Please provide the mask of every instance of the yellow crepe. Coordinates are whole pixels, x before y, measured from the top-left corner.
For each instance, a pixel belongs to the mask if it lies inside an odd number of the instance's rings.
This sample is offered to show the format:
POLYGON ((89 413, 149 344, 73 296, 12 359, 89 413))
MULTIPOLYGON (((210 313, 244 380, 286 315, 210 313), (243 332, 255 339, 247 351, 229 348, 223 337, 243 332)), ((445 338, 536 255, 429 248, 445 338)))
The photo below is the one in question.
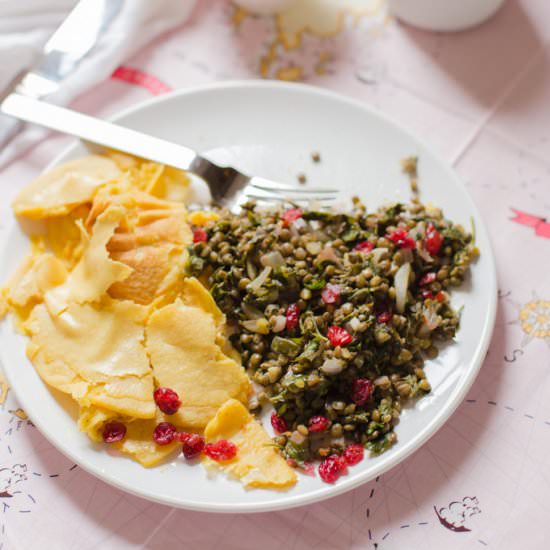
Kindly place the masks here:
POLYGON ((133 420, 121 416, 108 410, 96 407, 82 407, 79 416, 79 429, 87 433, 92 440, 98 442, 102 441, 102 434, 105 424, 112 421, 122 421, 126 426, 127 430, 124 439, 120 442, 112 445, 116 448, 147 467, 152 467, 181 451, 181 444, 176 442, 166 445, 157 445, 151 437, 157 424, 161 422, 170 421, 170 418, 157 411, 156 418, 149 420, 133 420))
POLYGON ((161 218, 174 215, 177 211, 183 213, 184 221, 186 217, 186 210, 183 205, 158 198, 142 191, 136 185, 130 174, 124 174, 121 178, 101 187, 94 196, 91 209, 85 225, 89 228, 100 214, 110 206, 121 206, 128 212, 128 223, 126 227, 121 227, 122 230, 130 231, 137 225, 142 225, 161 218))
MULTIPOLYGON (((64 285, 58 287, 47 295, 46 299, 50 312, 56 315, 65 310, 69 302, 82 303, 98 301, 106 292, 113 283, 127 278, 132 272, 131 267, 111 259, 106 247, 125 213, 121 207, 111 207, 103 212, 97 219, 93 227, 93 233, 86 246, 82 257, 71 272, 64 285)), ((83 239, 88 240, 87 235, 83 228, 83 239)))
POLYGON ((194 277, 188 277, 183 282, 183 287, 182 298, 185 304, 191 306, 202 309, 205 312, 211 315, 215 323, 220 327, 225 323, 225 316, 219 308, 211 295, 205 287, 194 277))
POLYGON ((205 458, 204 464, 221 468, 248 487, 287 488, 296 483, 296 475, 272 445, 269 436, 246 409, 251 385, 238 355, 229 342, 226 319, 205 287, 195 278, 186 278, 187 250, 192 241, 191 225, 205 225, 219 216, 215 213, 197 212, 189 215, 183 203, 188 198, 190 178, 182 171, 115 152, 104 157, 92 156, 63 164, 33 181, 14 201, 16 215, 42 221, 26 225, 45 230, 32 240, 32 252, 0 294, 0 316, 8 310, 15 311, 19 329, 29 337, 27 354, 42 379, 51 386, 71 395, 81 407, 77 426, 93 440, 100 443, 106 422, 122 421, 127 429, 124 439, 111 446, 147 467, 157 465, 181 451, 181 442, 159 447, 151 437, 159 422, 170 422, 180 430, 204 433, 207 440, 230 439, 239 447, 236 459, 218 464, 205 458), (165 415, 155 406, 153 395, 154 387, 170 387, 177 392, 183 404, 175 415, 165 415))
POLYGON ((119 177, 121 173, 115 162, 103 156, 92 155, 84 158, 66 162, 41 175, 32 182, 18 195, 13 203, 15 214, 35 219, 39 219, 66 214, 78 205, 91 201, 97 188, 109 180, 119 177))
POLYGON ((207 467, 218 467, 230 476, 237 478, 248 488, 262 488, 283 489, 295 485, 297 477, 294 469, 290 467, 274 447, 270 438, 261 425, 253 417, 241 402, 233 399, 226 402, 218 411, 215 416, 207 425, 204 433, 207 444, 224 438, 234 443, 238 449, 236 457, 228 461, 218 462, 205 458, 204 462, 207 467))
POLYGON ((114 420, 122 420, 119 414, 102 408, 93 406, 80 407, 79 413, 78 426, 81 432, 86 432, 91 439, 96 442, 103 442, 102 434, 105 424, 114 420))
POLYGON ((50 253, 35 254, 31 253, 18 268, 6 286, 0 292, 0 319, 9 311, 14 312, 14 325, 17 330, 24 332, 22 324, 28 317, 34 306, 42 301, 47 291, 64 282, 67 276, 67 271, 63 263, 50 253))
POLYGON ((216 338, 216 342, 224 354, 235 361, 240 363, 240 355, 231 344, 228 337, 230 329, 226 324, 226 318, 207 289, 194 277, 189 277, 183 280, 181 298, 185 304, 199 308, 212 316, 218 328, 218 333, 216 338))
POLYGON ((171 201, 178 202, 185 202, 189 197, 189 186, 191 181, 188 175, 184 171, 160 164, 151 162, 116 151, 110 151, 106 154, 123 170, 128 171, 133 181, 139 189, 157 197, 171 201))
POLYGON ((164 418, 162 414, 158 414, 154 420, 141 420, 132 422, 127 425, 127 431, 123 440, 115 445, 115 448, 128 455, 139 462, 146 467, 151 467, 156 465, 175 455, 181 451, 181 443, 175 441, 167 445, 158 445, 153 441, 152 436, 154 430, 158 423, 171 420, 164 418))
POLYGON ((153 195, 166 200, 182 203, 189 199, 190 191, 189 186, 191 181, 188 175, 183 171, 167 166, 163 166, 163 170, 154 184, 148 187, 147 192, 153 195))
POLYGON ((63 263, 50 253, 46 253, 39 255, 31 255, 26 258, 16 271, 7 286, 9 290, 7 295, 9 303, 13 306, 18 308, 22 308, 28 305, 42 300, 44 295, 47 291, 64 282, 67 276, 67 271, 63 263))
POLYGON ((188 258, 187 247, 191 241, 191 233, 185 221, 185 214, 178 210, 172 215, 154 220, 147 224, 138 226, 130 233, 119 233, 113 236, 108 246, 111 258, 127 265, 133 269, 132 274, 124 280, 115 284, 110 288, 109 293, 112 297, 120 299, 129 299, 141 304, 146 304, 150 303, 159 296, 169 294, 173 297, 180 291, 183 280, 183 271, 188 258))
POLYGON ((30 338, 26 352, 43 380, 52 386, 71 395, 83 406, 96 405, 124 415, 140 418, 153 418, 155 414, 152 373, 143 344, 143 326, 147 309, 131 302, 113 302, 99 306, 71 304, 58 316, 52 315, 43 303, 35 307, 23 327, 30 338))
POLYGON ((104 186, 95 197, 86 224, 89 228, 106 210, 114 208, 123 208, 126 215, 107 245, 111 259, 126 265, 133 270, 129 276, 113 284, 109 290, 110 297, 130 300, 142 304, 149 304, 160 296, 164 297, 166 301, 172 301, 181 289, 182 275, 187 259, 187 247, 192 241, 191 231, 186 221, 186 209, 181 205, 162 200, 130 187, 127 180, 104 186))
POLYGON ((69 269, 72 269, 81 257, 85 246, 87 245, 88 239, 83 239, 82 225, 88 216, 90 207, 87 203, 76 208, 66 215, 46 218, 44 221, 45 230, 44 241, 47 246, 55 256, 64 262, 69 269))
POLYGON ((191 429, 199 429, 204 427, 224 402, 233 397, 244 403, 247 402, 250 383, 242 366, 224 354, 216 342, 218 328, 212 315, 197 307, 188 306, 178 301, 157 310, 150 316, 146 329, 146 345, 153 369, 154 376, 159 386, 173 388, 181 398, 182 405, 174 417, 179 424, 191 429))

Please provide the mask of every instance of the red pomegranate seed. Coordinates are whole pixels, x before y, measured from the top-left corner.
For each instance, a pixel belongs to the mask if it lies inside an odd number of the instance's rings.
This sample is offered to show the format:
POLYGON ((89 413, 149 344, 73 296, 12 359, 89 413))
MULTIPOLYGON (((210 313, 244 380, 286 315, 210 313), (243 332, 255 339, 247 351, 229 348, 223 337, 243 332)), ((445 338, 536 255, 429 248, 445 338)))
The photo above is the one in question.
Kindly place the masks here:
POLYGON ((274 430, 278 433, 282 433, 288 431, 288 425, 286 421, 283 417, 279 416, 278 416, 276 412, 273 412, 271 416, 271 423, 274 430))
POLYGON ((348 472, 348 466, 346 461, 344 457, 336 455, 331 455, 335 457, 334 458, 335 462, 339 465, 341 474, 347 474, 348 472))
POLYGON ((235 444, 229 441, 223 439, 216 442, 217 443, 208 444, 204 447, 204 451, 207 456, 212 459, 216 461, 224 461, 229 460, 235 457, 237 453, 237 448, 235 444))
POLYGON ((202 242, 206 242, 208 241, 208 237, 206 232, 202 227, 198 227, 194 229, 193 234, 193 242, 195 243, 202 242))
POLYGON ((396 244, 399 248, 408 249, 415 249, 415 242, 408 234, 403 228, 398 228, 390 234, 385 237, 390 240, 396 244))
POLYGON ((329 283, 328 283, 322 291, 320 296, 325 304, 333 304, 337 302, 340 296, 341 292, 341 286, 329 283))
POLYGON ((181 402, 177 393, 173 389, 161 387, 154 391, 154 398, 155 402, 161 411, 169 415, 176 413, 181 405, 181 402))
POLYGON ((323 416, 318 415, 310 418, 308 425, 308 428, 310 432, 316 433, 325 431, 329 428, 331 423, 329 419, 323 416))
POLYGON ((366 403, 371 396, 374 390, 374 386, 373 382, 368 379, 362 378, 353 381, 352 392, 352 398, 353 402, 357 405, 362 406, 366 403))
POLYGON ((153 434, 153 439, 156 444, 161 445, 166 445, 174 441, 177 430, 173 424, 166 422, 160 422, 155 428, 153 434))
POLYGON ((419 286, 425 286, 432 283, 436 280, 436 273, 434 272, 428 272, 423 275, 420 279, 418 283, 419 286))
POLYGON ((112 443, 117 442, 123 439, 126 433, 126 426, 120 422, 114 421, 106 424, 105 425, 102 433, 103 439, 106 443, 112 443))
POLYGON ((391 311, 386 310, 379 313, 376 317, 377 322, 382 324, 383 323, 389 323, 391 320, 393 316, 391 311))
POLYGON ((429 299, 433 298, 433 293, 429 290, 422 290, 421 295, 423 299, 429 299))
POLYGON ((319 474, 322 480, 326 483, 335 483, 341 474, 339 465, 329 457, 320 464, 318 468, 319 474))
POLYGON ((357 244, 356 244, 353 250, 361 253, 366 254, 370 252, 374 249, 374 244, 368 241, 363 241, 357 244))
POLYGON ((435 299, 439 302, 441 302, 445 301, 446 298, 444 293, 441 291, 440 291, 435 295, 435 299))
POLYGON ((181 432, 176 435, 176 439, 183 443, 182 448, 182 452, 185 458, 190 459, 194 458, 201 454, 205 447, 205 443, 204 438, 197 434, 189 433, 185 432, 181 432))
POLYGON ((297 209, 290 209, 285 211, 282 216, 283 224, 286 228, 287 227, 293 222, 301 218, 303 213, 300 209, 296 208, 297 209))
POLYGON ((432 255, 436 255, 441 248, 443 240, 440 234, 435 227, 433 223, 428 223, 426 230, 425 245, 427 251, 432 255))
POLYGON ((302 470, 304 474, 309 476, 311 477, 315 477, 315 470, 314 465, 310 462, 305 462, 302 470))
POLYGON ((341 457, 337 455, 331 455, 321 462, 318 469, 321 478, 324 482, 332 484, 336 482, 339 477, 347 472, 347 468, 345 460, 341 457))
POLYGON ((286 328, 289 330, 294 330, 298 326, 299 320, 299 316, 300 312, 297 304, 290 304, 286 311, 286 328))
POLYGON ((298 466, 298 464, 295 459, 289 458, 287 458, 286 461, 289 466, 293 468, 297 468, 298 466))
POLYGON ((364 456, 364 447, 359 444, 351 444, 346 447, 343 453, 343 457, 348 465, 352 466, 357 464, 363 460, 364 456))
POLYGON ((332 346, 342 346, 346 345, 351 342, 353 339, 349 332, 341 327, 335 326, 328 327, 327 336, 332 346))

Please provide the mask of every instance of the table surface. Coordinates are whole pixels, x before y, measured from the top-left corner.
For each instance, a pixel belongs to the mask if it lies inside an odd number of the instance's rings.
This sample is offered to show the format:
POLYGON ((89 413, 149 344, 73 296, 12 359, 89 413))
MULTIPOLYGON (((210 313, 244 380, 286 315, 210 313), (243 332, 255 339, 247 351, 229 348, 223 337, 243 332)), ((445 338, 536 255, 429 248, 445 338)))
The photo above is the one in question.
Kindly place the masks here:
MULTIPOLYGON (((303 81, 349 95, 382 110, 421 136, 459 172, 486 220, 494 245, 498 270, 499 298, 497 322, 490 350, 476 383, 454 415, 430 441, 399 466, 357 490, 318 504, 283 512, 254 515, 218 515, 175 510, 122 493, 87 474, 55 450, 29 422, 4 381, 0 387, 0 548, 111 549, 144 548, 257 549, 355 548, 368 549, 543 549, 550 535, 547 506, 550 491, 550 221, 550 143, 550 4, 547 0, 509 0, 495 18, 474 30, 456 34, 434 34, 414 30, 388 18, 384 0, 303 0, 280 17, 256 18, 222 0, 201 0, 189 23, 155 42, 74 103, 74 108, 102 117, 157 93, 219 80, 263 77, 303 81)), ((14 194, 68 144, 69 139, 52 135, 0 172, 0 223, 5 228, 10 218, 9 203, 14 194)))

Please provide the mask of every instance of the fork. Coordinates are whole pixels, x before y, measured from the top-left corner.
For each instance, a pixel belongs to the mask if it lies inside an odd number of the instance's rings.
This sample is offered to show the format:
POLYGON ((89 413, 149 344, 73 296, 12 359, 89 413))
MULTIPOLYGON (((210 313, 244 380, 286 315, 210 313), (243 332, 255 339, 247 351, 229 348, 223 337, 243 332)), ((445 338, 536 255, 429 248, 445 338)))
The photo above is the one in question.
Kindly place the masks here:
POLYGON ((187 171, 204 180, 209 188, 213 201, 234 211, 238 210, 240 205, 251 199, 264 203, 279 202, 290 202, 298 205, 316 202, 326 205, 337 198, 338 193, 337 189, 302 187, 277 182, 257 176, 250 176, 230 166, 221 166, 202 156, 190 148, 65 108, 14 92, 6 96, 0 104, 1 111, 16 118, 81 138, 86 142, 127 153, 149 160, 187 171))

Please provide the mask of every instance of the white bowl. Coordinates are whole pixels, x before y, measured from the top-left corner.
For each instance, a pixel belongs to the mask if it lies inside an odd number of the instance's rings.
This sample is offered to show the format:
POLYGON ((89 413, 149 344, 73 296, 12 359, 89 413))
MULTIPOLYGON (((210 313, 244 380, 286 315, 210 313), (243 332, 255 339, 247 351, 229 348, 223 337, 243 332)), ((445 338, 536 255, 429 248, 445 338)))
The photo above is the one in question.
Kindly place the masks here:
POLYGON ((426 30, 439 31, 456 31, 468 29, 482 23, 494 15, 503 4, 505 0, 389 0, 389 4, 391 13, 407 23, 426 30))
MULTIPOLYGON (((301 85, 250 81, 218 84, 197 89, 179 91, 144 103, 125 111, 115 118, 120 123, 191 147, 259 175, 292 182, 303 171, 311 182, 340 187, 345 194, 363 196, 369 208, 386 200, 409 200, 409 184, 399 165, 399 160, 408 155, 419 155, 420 185, 423 199, 443 207, 448 218, 468 226, 473 218, 481 256, 472 269, 471 284, 452 295, 455 306, 464 305, 461 328, 454 344, 447 345, 436 360, 428 362, 426 370, 434 391, 411 408, 406 408, 397 429, 399 442, 386 453, 355 466, 333 486, 325 484, 317 477, 300 476, 298 484, 287 492, 243 489, 239 483, 219 476, 211 480, 200 465, 190 466, 180 459, 161 467, 146 469, 128 458, 111 456, 102 445, 94 445, 77 428, 68 398, 50 390, 41 380, 25 355, 26 338, 13 331, 10 322, 4 321, 0 329, 0 354, 9 382, 22 406, 42 434, 76 463, 99 478, 126 491, 158 502, 189 509, 224 512, 256 512, 287 508, 318 501, 352 489, 396 465, 427 441, 444 423, 462 400, 473 382, 485 356, 494 324, 497 292, 494 262, 486 230, 477 210, 455 173, 419 140, 382 115, 360 103, 332 93, 301 85), (321 153, 321 162, 313 163, 309 155, 315 150, 321 153)), ((28 240, 14 221, 1 261, 0 281, 7 279, 28 250, 28 240)), ((84 148, 76 143, 51 164, 86 154, 84 148)))

